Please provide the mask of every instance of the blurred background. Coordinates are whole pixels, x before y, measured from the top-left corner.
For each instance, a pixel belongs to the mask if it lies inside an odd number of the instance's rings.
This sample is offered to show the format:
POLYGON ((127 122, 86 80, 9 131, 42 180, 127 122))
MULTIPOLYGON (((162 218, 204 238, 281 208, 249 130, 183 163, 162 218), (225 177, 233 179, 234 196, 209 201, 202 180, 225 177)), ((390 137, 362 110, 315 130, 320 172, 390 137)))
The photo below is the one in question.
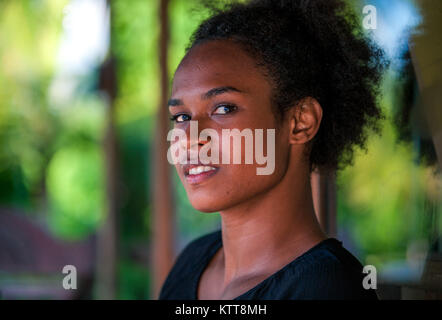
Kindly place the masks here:
MULTIPOLYGON (((195 0, 0 0, 0 299, 155 299, 174 258, 190 240, 220 227, 219 214, 201 214, 192 208, 173 168, 166 162, 168 119, 165 105, 172 75, 183 55, 191 33, 209 13, 195 0), (64 290, 62 285, 64 265, 74 265, 77 271, 77 290, 64 290)), ((336 236, 364 265, 371 264, 377 267, 379 297, 383 299, 442 299, 442 181, 440 172, 442 151, 442 85, 441 0, 350 1, 363 22, 363 6, 372 4, 376 9, 376 29, 366 30, 385 50, 392 62, 384 80, 381 104, 386 115, 381 135, 372 135, 366 151, 359 150, 353 165, 338 173, 336 180, 316 179, 315 201, 322 224, 331 236, 336 236)))

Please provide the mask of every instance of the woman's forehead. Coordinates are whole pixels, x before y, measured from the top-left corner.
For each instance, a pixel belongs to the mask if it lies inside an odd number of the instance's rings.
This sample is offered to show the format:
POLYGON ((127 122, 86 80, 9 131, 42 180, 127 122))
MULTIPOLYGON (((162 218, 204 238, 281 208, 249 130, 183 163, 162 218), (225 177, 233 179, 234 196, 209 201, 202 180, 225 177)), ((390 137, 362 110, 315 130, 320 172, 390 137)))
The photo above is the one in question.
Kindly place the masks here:
POLYGON ((268 86, 267 80, 261 72, 256 66, 256 61, 242 49, 240 45, 231 41, 221 40, 216 40, 200 44, 191 49, 183 59, 176 71, 173 82, 172 93, 185 89, 200 87, 233 86, 240 86, 245 90, 249 87, 259 89, 263 86, 268 86))

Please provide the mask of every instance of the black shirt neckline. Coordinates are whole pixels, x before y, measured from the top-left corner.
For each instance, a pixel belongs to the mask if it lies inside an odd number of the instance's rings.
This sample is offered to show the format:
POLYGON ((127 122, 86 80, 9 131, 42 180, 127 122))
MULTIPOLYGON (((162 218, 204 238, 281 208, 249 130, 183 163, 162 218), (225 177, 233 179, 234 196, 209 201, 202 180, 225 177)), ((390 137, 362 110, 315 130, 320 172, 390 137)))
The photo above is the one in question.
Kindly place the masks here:
MULTIPOLYGON (((314 252, 320 248, 330 243, 334 243, 342 246, 342 242, 332 237, 330 237, 323 240, 312 247, 303 253, 263 280, 250 289, 233 299, 231 300, 238 300, 245 296, 246 296, 262 287, 287 270, 294 265, 299 263, 314 252)), ((222 246, 222 234, 220 229, 216 233, 216 237, 214 245, 209 247, 207 254, 203 255, 204 258, 200 266, 196 275, 193 287, 193 299, 198 301, 198 287, 203 273, 212 259, 216 253, 222 246)))

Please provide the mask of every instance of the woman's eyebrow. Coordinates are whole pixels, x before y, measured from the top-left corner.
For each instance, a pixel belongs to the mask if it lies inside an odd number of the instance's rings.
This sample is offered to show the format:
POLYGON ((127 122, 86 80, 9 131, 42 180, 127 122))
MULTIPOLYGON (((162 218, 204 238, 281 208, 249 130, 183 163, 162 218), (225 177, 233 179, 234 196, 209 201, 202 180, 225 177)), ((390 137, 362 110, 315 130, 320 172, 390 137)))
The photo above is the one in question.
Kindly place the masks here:
POLYGON ((169 99, 168 102, 168 106, 172 107, 173 106, 178 106, 183 105, 183 101, 180 99, 169 99))
POLYGON ((218 87, 211 89, 205 93, 201 95, 201 98, 205 100, 221 94, 232 91, 235 92, 240 92, 242 91, 238 89, 230 86, 221 86, 223 87, 218 87))
MULTIPOLYGON (((218 95, 228 92, 242 92, 242 91, 236 88, 229 86, 221 86, 223 87, 219 87, 213 88, 201 95, 201 99, 206 100, 218 95)), ((172 107, 175 106, 179 106, 184 104, 182 100, 180 99, 169 99, 168 102, 168 106, 172 107)))

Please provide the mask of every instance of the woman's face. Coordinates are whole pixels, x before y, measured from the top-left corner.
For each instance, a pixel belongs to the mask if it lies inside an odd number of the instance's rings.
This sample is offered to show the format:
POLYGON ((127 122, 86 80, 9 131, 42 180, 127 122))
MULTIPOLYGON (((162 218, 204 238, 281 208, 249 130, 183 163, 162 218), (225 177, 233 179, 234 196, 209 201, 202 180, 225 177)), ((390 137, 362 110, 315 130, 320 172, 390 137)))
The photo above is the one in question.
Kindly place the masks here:
MULTIPOLYGON (((209 128, 215 130, 219 136, 219 164, 209 165, 215 169, 200 174, 195 168, 199 165, 190 165, 176 164, 176 169, 194 208, 204 212, 223 211, 248 201, 268 191, 280 182, 287 170, 290 146, 288 137, 289 121, 277 122, 271 108, 271 84, 256 65, 256 61, 243 50, 240 45, 230 41, 216 40, 197 45, 185 57, 175 73, 169 107, 171 115, 175 118, 174 127, 185 130, 189 139, 190 120, 198 121, 198 135, 204 129, 209 128), (264 142, 263 149, 265 155, 267 148, 267 129, 276 129, 274 155, 275 164, 273 173, 268 175, 257 175, 257 168, 265 165, 257 164, 254 155, 252 164, 245 164, 245 148, 243 139, 241 151, 241 164, 233 164, 232 157, 229 164, 222 164, 222 129, 251 129, 254 134, 256 129, 264 129, 264 142)), ((208 141, 188 141, 190 147, 190 143, 197 143, 199 150, 208 141)), ((233 146, 231 142, 230 155, 233 156, 233 146)))

